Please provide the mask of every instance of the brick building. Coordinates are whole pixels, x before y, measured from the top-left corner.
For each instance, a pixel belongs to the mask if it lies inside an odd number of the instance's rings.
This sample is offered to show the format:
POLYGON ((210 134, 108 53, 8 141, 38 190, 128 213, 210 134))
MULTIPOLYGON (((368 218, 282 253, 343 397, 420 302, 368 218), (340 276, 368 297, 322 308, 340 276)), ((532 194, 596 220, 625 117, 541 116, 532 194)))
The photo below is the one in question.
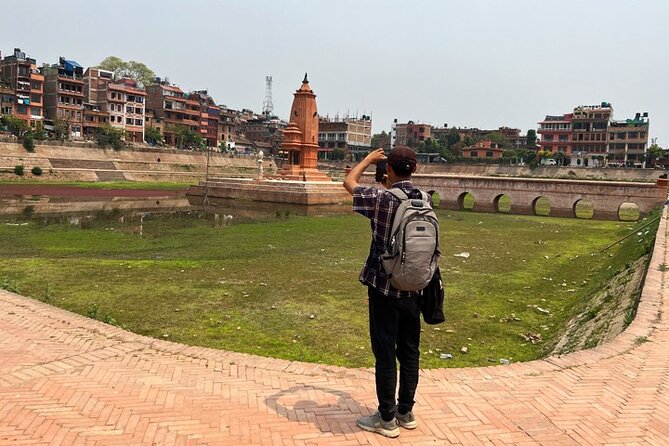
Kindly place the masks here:
POLYGON ((273 153, 278 153, 281 147, 283 140, 283 131, 288 124, 274 116, 260 115, 256 115, 254 118, 246 120, 242 127, 242 131, 248 140, 252 142, 256 147, 261 149, 267 154, 268 150, 273 153))
POLYGON ((648 140, 649 121, 647 113, 637 113, 634 119, 619 121, 613 121, 613 108, 609 102, 603 102, 599 105, 577 106, 572 113, 555 116, 549 115, 539 123, 538 133, 541 138, 539 145, 542 150, 554 153, 562 152, 571 157, 571 165, 575 166, 594 167, 608 164, 619 165, 632 165, 643 166, 648 140))
POLYGON ((207 146, 216 148, 222 140, 222 133, 219 126, 221 111, 221 107, 217 105, 213 99, 206 90, 190 92, 189 98, 199 103, 199 128, 200 136, 205 139, 207 146))
POLYGON ((361 118, 351 118, 347 117, 342 119, 325 117, 319 117, 318 149, 319 159, 332 159, 332 153, 335 148, 344 150, 348 154, 356 160, 365 155, 371 150, 371 131, 372 121, 370 116, 363 115, 361 118))
POLYGON ((170 84, 167 79, 163 80, 158 78, 156 83, 146 87, 147 98, 146 99, 146 107, 153 111, 153 119, 162 121, 164 125, 164 131, 163 135, 165 143, 169 145, 176 145, 175 130, 177 126, 184 126, 195 132, 200 133, 200 104, 198 100, 192 99, 178 87, 170 84))
POLYGON ((539 144, 540 150, 554 153, 561 152, 565 153, 568 157, 572 155, 572 131, 573 113, 553 116, 547 115, 543 121, 539 122, 540 127, 537 132, 540 137, 539 144))
POLYGON ((467 147, 462 150, 463 157, 470 158, 479 158, 498 159, 502 157, 503 153, 503 149, 500 144, 489 140, 484 140, 478 142, 471 146, 467 147))
POLYGON ((608 130, 608 164, 613 164, 621 166, 639 166, 644 164, 649 134, 649 124, 648 113, 636 113, 635 118, 619 121, 611 121, 608 130))
POLYGON ((0 115, 13 115, 17 100, 16 99, 15 91, 7 81, 0 79, 0 115))
MULTIPOLYGON (((124 140, 131 142, 140 143, 144 141, 144 130, 146 118, 145 102, 146 92, 138 87, 134 80, 127 78, 115 80, 112 72, 96 68, 88 68, 84 74, 84 90, 85 102, 92 107, 84 107, 89 122, 96 117, 102 119, 102 115, 96 113, 107 113, 107 120, 101 120, 107 122, 114 127, 124 131, 124 140), (91 111, 97 109, 95 113, 91 111)), ((87 118, 84 119, 85 126, 92 129, 99 128, 99 126, 86 126, 87 118)), ((95 136, 86 130, 85 135, 88 137, 95 136)))
POLYGON ((67 130, 71 138, 81 138, 83 134, 84 87, 83 74, 83 68, 75 61, 60 57, 58 64, 42 67, 42 73, 44 77, 44 98, 45 118, 51 121, 51 125, 61 122, 67 126, 67 130))
POLYGON ((585 106, 576 107, 573 112, 572 129, 572 157, 576 156, 576 165, 582 164, 586 166, 592 166, 603 165, 607 152, 607 133, 609 125, 613 115, 613 109, 609 103, 603 102, 599 105, 585 106))
MULTIPOLYGON (((12 107, 12 114, 16 117, 21 119, 34 128, 38 125, 42 125, 44 117, 44 77, 37 68, 35 59, 27 57, 19 48, 15 48, 13 54, 8 56, 4 57, 0 63, 0 78, 4 79, 9 85, 5 87, 13 90, 13 95, 14 103, 12 107)), ((9 98, 10 94, 6 91, 5 98, 9 98)), ((9 105, 4 105, 5 110, 9 110, 9 105)))
POLYGON ((397 146, 408 146, 413 148, 417 147, 419 143, 431 138, 431 134, 432 126, 428 124, 416 123, 413 121, 409 121, 406 123, 398 123, 397 120, 394 120, 391 131, 391 147, 397 146))

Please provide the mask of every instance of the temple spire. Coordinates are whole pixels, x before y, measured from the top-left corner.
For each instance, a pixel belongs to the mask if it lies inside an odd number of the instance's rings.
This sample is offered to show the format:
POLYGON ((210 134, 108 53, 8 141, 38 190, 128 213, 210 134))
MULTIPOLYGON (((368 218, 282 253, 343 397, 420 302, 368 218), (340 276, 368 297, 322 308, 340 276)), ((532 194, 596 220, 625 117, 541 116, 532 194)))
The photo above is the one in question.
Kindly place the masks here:
POLYGON ((303 83, 309 83, 307 76, 307 74, 305 71, 305 77, 304 75, 303 83))

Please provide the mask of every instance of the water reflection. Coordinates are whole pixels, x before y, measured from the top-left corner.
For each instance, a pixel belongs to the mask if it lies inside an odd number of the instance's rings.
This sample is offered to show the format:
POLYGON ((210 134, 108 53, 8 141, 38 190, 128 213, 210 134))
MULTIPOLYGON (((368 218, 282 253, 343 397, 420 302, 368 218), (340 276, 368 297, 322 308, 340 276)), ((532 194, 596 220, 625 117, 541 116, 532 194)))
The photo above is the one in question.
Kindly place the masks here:
POLYGON ((182 193, 163 196, 139 197, 129 196, 93 197, 77 197, 35 195, 0 196, 0 219, 7 224, 16 224, 33 221, 42 225, 59 224, 67 224, 76 228, 85 229, 107 225, 107 230, 120 230, 144 236, 144 223, 149 220, 185 219, 205 221, 213 227, 221 227, 252 222, 284 220, 294 216, 308 215, 313 216, 336 215, 350 213, 350 205, 321 205, 311 206, 281 203, 256 202, 247 200, 219 199, 213 204, 192 205, 182 193))

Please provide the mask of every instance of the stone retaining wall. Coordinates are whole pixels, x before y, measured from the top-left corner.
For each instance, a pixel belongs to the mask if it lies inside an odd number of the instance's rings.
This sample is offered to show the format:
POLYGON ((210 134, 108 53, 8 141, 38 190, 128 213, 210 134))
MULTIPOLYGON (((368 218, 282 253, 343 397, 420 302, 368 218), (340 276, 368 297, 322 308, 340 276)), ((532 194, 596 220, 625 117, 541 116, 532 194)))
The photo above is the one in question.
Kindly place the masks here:
MULTIPOLYGON (((18 179, 13 173, 14 165, 24 165, 25 177, 45 180, 76 181, 98 181, 104 178, 123 178, 134 181, 163 181, 196 182, 204 178, 207 160, 206 153, 162 149, 122 150, 118 151, 84 147, 37 145, 33 153, 27 152, 20 144, 0 142, 0 179, 18 179), (35 177, 30 172, 36 165, 44 171, 41 176, 35 177)), ((257 175, 257 165, 255 157, 244 157, 225 155, 211 152, 209 162, 210 175, 248 177, 257 175)), ((269 173, 276 171, 276 166, 271 159, 265 159, 264 170, 269 173)))

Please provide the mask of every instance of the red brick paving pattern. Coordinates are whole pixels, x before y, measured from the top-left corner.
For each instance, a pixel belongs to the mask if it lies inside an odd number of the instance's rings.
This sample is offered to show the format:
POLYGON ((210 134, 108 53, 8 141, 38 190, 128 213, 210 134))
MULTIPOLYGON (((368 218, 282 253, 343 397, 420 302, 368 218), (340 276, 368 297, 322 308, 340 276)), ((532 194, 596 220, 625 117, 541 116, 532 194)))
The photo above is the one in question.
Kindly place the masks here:
POLYGON ((665 209, 636 320, 616 340, 595 349, 528 363, 484 368, 422 370, 415 411, 420 427, 413 431, 404 430, 395 441, 359 430, 355 425, 356 417, 372 412, 376 405, 372 371, 284 361, 181 345, 139 336, 11 293, 0 291, 0 445, 282 445, 286 446, 345 445, 669 445, 669 334, 665 321, 665 273, 658 267, 667 262, 667 215, 665 209))

